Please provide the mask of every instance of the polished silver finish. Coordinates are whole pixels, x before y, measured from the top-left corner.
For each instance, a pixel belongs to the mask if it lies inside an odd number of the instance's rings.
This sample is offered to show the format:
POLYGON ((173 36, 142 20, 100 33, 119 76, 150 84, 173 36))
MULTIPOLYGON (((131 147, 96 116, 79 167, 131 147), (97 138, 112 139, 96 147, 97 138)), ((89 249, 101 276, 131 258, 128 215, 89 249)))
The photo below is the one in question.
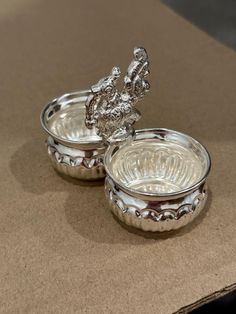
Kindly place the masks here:
POLYGON ((134 58, 128 68, 127 74, 124 79, 124 86, 122 91, 120 91, 115 87, 120 74, 120 70, 117 66, 113 68, 110 75, 101 79, 97 84, 91 87, 92 92, 86 103, 86 117, 85 124, 90 129, 96 128, 98 135, 102 137, 105 142, 112 143, 124 140, 133 135, 133 130, 132 126, 141 116, 139 112, 135 107, 137 101, 141 100, 146 93, 150 88, 149 82, 145 79, 149 72, 149 64, 147 52, 144 48, 134 48, 133 58, 134 58))
POLYGON ((117 80, 121 74, 118 67, 113 68, 110 75, 102 79, 91 88, 91 93, 86 102, 86 115, 85 124, 91 130, 95 127, 99 136, 109 145, 104 156, 104 164, 107 175, 105 186, 106 195, 112 212, 127 224, 141 229, 145 231, 165 231, 180 228, 194 219, 204 207, 207 197, 206 179, 210 170, 210 157, 207 151, 200 143, 189 136, 179 132, 165 129, 150 129, 134 131, 133 125, 141 116, 135 107, 136 102, 142 98, 151 86, 145 79, 149 72, 149 63, 147 53, 144 48, 134 48, 134 59, 131 63, 124 80, 125 84, 121 93, 116 88, 117 80))
POLYGON ((112 212, 120 218, 123 222, 146 231, 166 231, 179 228, 185 225, 194 219, 204 207, 207 197, 206 179, 209 173, 211 164, 210 157, 207 151, 200 143, 189 136, 182 133, 166 129, 148 129, 137 131, 133 140, 117 145, 110 145, 105 154, 104 161, 107 177, 105 186, 106 194, 112 212))
POLYGON ((147 54, 144 48, 134 48, 134 60, 131 62, 124 80, 124 87, 121 93, 116 88, 116 82, 120 74, 119 67, 113 67, 111 75, 100 80, 97 84, 92 86, 90 90, 66 94, 54 100, 45 107, 41 114, 41 123, 46 132, 50 135, 47 141, 48 153, 52 161, 54 167, 60 172, 79 179, 92 180, 103 178, 105 175, 103 164, 103 156, 108 142, 126 139, 133 136, 134 132, 132 125, 135 121, 139 119, 140 114, 134 106, 135 103, 142 98, 149 89, 149 83, 144 79, 149 72, 149 64, 147 54))
POLYGON ((55 169, 59 172, 64 174, 78 179, 89 180, 94 180, 104 178, 105 174, 103 163, 103 154, 104 150, 95 150, 97 149, 90 150, 80 149, 76 148, 68 147, 57 142, 50 136, 49 136, 46 142, 49 156, 55 169))
POLYGON ((146 129, 134 131, 133 124, 142 116, 134 106, 146 93, 151 88, 146 78, 149 73, 149 64, 147 52, 144 48, 134 48, 134 57, 125 76, 123 90, 119 92, 116 86, 120 73, 118 66, 113 68, 110 75, 101 79, 97 84, 92 86, 90 90, 64 95, 48 104, 42 112, 41 119, 42 125, 49 135, 47 142, 48 152, 54 166, 59 172, 81 179, 92 180, 104 177, 106 172, 105 191, 111 211, 120 219, 127 224, 146 231, 167 231, 180 228, 194 219, 203 208, 207 199, 207 191, 206 180, 210 170, 211 164, 209 153, 199 142, 187 135, 176 131, 165 129, 146 129))
POLYGON ((105 192, 111 211, 122 221, 128 225, 141 229, 144 231, 160 232, 174 230, 184 226, 192 221, 200 213, 204 206, 207 198, 207 188, 206 184, 203 184, 198 188, 185 196, 179 197, 171 201, 169 200, 158 201, 158 195, 156 201, 149 201, 140 197, 134 197, 118 187, 108 176, 105 181, 105 192))
POLYGON ((84 124, 85 116, 85 104, 92 91, 80 91, 74 93, 66 94, 54 100, 50 103, 46 105, 41 114, 41 123, 44 129, 49 135, 47 142, 48 154, 56 170, 63 174, 65 174, 78 179, 89 180, 94 180, 104 178, 105 174, 103 163, 103 157, 106 147, 101 138, 96 133, 95 128, 88 129, 84 124))

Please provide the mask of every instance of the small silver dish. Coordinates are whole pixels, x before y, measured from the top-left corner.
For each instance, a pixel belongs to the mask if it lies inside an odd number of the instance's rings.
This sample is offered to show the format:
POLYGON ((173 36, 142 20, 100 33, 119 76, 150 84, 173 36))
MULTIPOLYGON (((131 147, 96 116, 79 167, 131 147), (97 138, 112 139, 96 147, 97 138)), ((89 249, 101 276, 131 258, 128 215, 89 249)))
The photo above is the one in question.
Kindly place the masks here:
POLYGON ((49 136, 46 142, 49 156, 55 169, 61 173, 78 179, 87 180, 97 180, 105 177, 105 172, 103 162, 103 157, 106 147, 102 140, 97 134, 95 128, 88 129, 85 125, 86 102, 91 95, 91 91, 87 90, 67 94, 55 99, 44 107, 41 113, 41 124, 43 128, 49 135, 49 136))
POLYGON ((187 135, 179 132, 166 129, 146 129, 135 131, 132 126, 140 117, 140 113, 135 107, 136 102, 142 99, 150 87, 146 77, 149 73, 149 65, 147 53, 144 48, 135 48, 134 53, 134 58, 129 67, 124 80, 124 88, 120 93, 116 88, 116 80, 114 80, 114 73, 119 73, 118 68, 107 77, 99 81, 96 86, 99 94, 94 93, 86 105, 86 115, 85 124, 91 130, 97 130, 98 136, 102 138, 107 149, 104 155, 104 165, 107 175, 105 182, 105 192, 111 211, 121 220, 128 225, 147 231, 167 231, 180 228, 193 220, 204 207, 207 197, 207 191, 206 180, 210 170, 211 164, 209 153, 199 142, 187 135))
POLYGON ((145 129, 136 131, 133 140, 121 145, 114 145, 110 146, 105 154, 104 163, 107 174, 105 185, 106 196, 112 211, 118 218, 127 224, 146 231, 166 231, 179 228, 191 222, 200 212, 204 207, 207 197, 207 190, 206 179, 209 173, 211 164, 209 155, 207 151, 199 142, 187 135, 182 133, 166 129, 145 129))

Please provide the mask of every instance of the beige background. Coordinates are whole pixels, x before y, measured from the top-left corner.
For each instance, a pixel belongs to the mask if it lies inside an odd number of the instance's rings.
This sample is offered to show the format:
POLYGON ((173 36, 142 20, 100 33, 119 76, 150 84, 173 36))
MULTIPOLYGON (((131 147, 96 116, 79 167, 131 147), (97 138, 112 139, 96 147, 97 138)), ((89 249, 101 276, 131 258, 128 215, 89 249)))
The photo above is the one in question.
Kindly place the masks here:
POLYGON ((1 234, 0 249, 0 313, 172 313, 185 306, 223 289, 236 282, 236 216, 235 212, 236 156, 236 85, 236 52, 222 45, 176 14, 157 0, 138 1, 16 0, 12 1, 2 0, 0 11, 0 92, 1 100, 0 129, 1 150, 0 161, 0 230, 1 234), (185 132, 201 140, 208 148, 212 156, 213 166, 209 182, 211 193, 206 210, 194 223, 178 232, 162 235, 147 235, 125 228, 116 221, 107 209, 102 183, 91 187, 75 181, 70 182, 58 176, 51 167, 44 144, 45 135, 39 126, 39 116, 42 106, 51 99, 63 93, 88 87, 109 71, 114 64, 120 65, 124 72, 131 58, 132 50, 135 45, 144 45, 150 54, 152 91, 139 106, 144 116, 136 127, 166 127, 185 132))

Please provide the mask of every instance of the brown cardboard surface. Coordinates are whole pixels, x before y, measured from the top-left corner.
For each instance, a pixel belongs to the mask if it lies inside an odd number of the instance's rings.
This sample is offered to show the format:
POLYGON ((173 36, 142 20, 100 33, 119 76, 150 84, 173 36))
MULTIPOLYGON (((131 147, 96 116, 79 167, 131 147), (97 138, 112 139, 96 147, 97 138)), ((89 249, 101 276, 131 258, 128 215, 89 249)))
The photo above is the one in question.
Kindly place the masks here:
POLYGON ((9 1, 3 0, 0 11, 0 93, 1 97, 0 132, 1 147, 0 164, 0 234, 0 313, 172 313, 203 298, 203 302, 217 295, 236 282, 236 216, 235 211, 236 195, 235 191, 236 177, 236 91, 235 87, 236 71, 236 52, 220 44, 156 0, 138 1, 19 0, 9 1), (86 88, 110 71, 114 64, 120 65, 124 72, 130 61, 133 47, 140 44, 147 48, 151 61, 151 78, 152 90, 139 106, 144 116, 136 127, 166 127, 185 132, 197 138, 207 146, 212 156, 213 167, 209 181, 211 193, 206 209, 200 217, 190 225, 180 231, 161 235, 144 234, 126 228, 115 220, 107 208, 102 182, 89 186, 84 183, 63 179, 52 170, 44 145, 45 134, 40 129, 39 115, 43 105, 56 96, 68 91, 86 88))

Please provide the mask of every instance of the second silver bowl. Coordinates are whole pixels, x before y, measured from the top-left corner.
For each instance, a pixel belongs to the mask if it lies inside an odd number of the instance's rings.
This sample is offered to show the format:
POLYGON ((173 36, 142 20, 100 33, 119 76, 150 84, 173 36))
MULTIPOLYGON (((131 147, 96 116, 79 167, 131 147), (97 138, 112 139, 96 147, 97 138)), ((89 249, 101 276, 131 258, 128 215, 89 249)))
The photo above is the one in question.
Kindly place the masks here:
POLYGON ((206 180, 211 166, 210 157, 207 151, 199 142, 187 135, 182 133, 166 129, 145 129, 136 131, 136 135, 133 141, 127 142, 119 146, 114 145, 110 146, 105 154, 104 163, 107 174, 105 186, 106 195, 112 212, 127 224, 141 229, 145 231, 166 231, 179 228, 185 225, 194 219, 204 207, 207 197, 207 191, 206 180))

